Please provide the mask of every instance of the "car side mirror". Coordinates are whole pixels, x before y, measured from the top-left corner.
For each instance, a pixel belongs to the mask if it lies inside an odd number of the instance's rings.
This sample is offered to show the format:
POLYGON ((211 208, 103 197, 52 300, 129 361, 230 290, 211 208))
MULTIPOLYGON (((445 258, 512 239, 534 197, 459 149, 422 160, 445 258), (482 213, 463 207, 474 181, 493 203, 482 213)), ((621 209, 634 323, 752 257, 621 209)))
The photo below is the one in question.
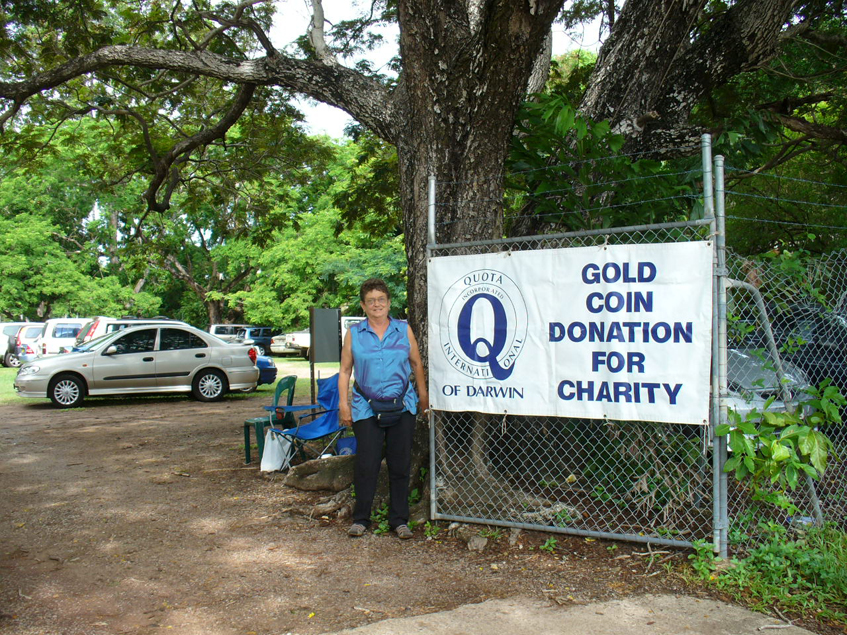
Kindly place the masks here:
POLYGON ((115 345, 111 345, 106 348, 106 349, 103 354, 106 355, 113 355, 117 353, 117 348, 115 345))

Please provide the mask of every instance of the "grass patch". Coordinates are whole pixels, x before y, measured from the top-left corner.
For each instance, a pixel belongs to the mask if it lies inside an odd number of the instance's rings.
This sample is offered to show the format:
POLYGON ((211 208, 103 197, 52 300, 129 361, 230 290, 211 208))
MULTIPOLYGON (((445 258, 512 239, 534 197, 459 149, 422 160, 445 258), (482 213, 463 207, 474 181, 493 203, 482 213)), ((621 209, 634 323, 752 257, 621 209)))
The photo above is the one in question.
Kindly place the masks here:
POLYGON ((774 607, 785 614, 838 624, 843 627, 847 622, 847 535, 834 526, 812 527, 802 533, 795 533, 776 523, 760 523, 762 542, 744 557, 731 559, 734 566, 718 573, 710 545, 702 545, 691 558, 693 567, 708 584, 717 588, 755 610, 769 613, 774 607))
MULTIPOLYGON (((17 374, 18 369, 14 368, 0 367, 0 404, 6 404, 18 401, 24 402, 17 396, 14 390, 14 380, 17 374)), ((35 403, 41 400, 26 400, 35 403)))

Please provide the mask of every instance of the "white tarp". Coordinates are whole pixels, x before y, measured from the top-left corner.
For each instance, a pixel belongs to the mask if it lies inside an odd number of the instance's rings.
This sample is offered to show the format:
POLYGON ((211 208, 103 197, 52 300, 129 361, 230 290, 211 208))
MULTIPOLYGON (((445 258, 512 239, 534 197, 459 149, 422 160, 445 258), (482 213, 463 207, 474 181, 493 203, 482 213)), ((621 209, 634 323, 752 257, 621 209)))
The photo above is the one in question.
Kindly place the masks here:
POLYGON ((712 273, 712 246, 710 242, 605 246, 432 258, 429 262, 429 388, 432 407, 439 410, 703 424, 708 422, 711 347, 712 273))

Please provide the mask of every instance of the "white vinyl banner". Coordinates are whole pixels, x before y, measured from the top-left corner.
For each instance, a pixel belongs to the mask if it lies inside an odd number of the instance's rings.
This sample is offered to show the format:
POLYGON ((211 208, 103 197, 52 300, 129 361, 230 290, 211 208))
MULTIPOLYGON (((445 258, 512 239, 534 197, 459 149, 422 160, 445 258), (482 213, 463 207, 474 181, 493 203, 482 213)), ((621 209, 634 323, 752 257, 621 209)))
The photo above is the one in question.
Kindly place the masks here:
POLYGON ((432 258, 428 265, 429 331, 429 391, 432 408, 439 410, 697 424, 706 424, 709 418, 712 288, 712 244, 704 242, 604 246, 432 258))

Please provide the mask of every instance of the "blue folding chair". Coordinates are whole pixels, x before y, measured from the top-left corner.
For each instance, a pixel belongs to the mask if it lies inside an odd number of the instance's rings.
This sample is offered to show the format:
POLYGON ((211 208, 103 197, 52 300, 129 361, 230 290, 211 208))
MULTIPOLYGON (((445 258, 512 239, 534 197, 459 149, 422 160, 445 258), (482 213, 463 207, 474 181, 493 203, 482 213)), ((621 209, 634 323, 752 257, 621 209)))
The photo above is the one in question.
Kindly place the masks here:
POLYGON ((317 380, 318 391, 317 404, 294 406, 277 406, 278 410, 297 417, 297 427, 276 431, 290 439, 304 460, 306 456, 305 442, 328 439, 324 448, 317 456, 324 454, 347 429, 339 423, 339 407, 338 374, 328 378, 317 380), (297 414, 309 410, 304 414, 297 414))

